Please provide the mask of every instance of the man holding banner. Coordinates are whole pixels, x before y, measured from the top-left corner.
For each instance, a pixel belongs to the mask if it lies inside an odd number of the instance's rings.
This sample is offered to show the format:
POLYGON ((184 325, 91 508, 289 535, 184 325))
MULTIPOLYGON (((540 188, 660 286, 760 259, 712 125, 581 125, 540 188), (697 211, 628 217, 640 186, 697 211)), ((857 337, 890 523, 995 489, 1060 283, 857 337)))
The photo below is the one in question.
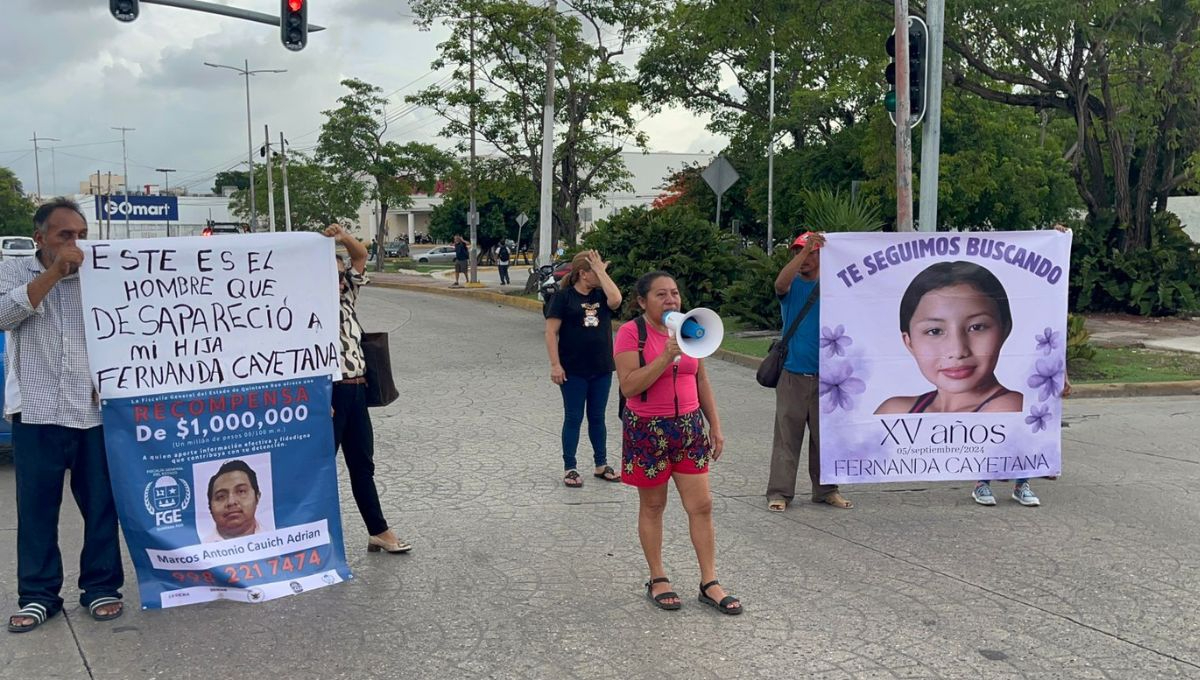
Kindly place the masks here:
POLYGON ((0 267, 0 330, 8 331, 7 368, 15 380, 7 385, 4 416, 12 418, 18 525, 17 537, 19 612, 8 620, 8 631, 18 633, 31 631, 62 610, 63 565, 57 539, 64 475, 69 469, 71 489, 84 521, 84 544, 80 561, 80 603, 96 621, 115 619, 123 613, 120 590, 124 580, 118 537, 116 512, 110 484, 99 405, 90 381, 86 352, 79 269, 84 257, 76 242, 87 236, 87 222, 77 203, 61 197, 40 206, 33 216, 37 249, 35 257, 6 259, 0 267))
POLYGON ((779 273, 774 285, 781 304, 785 333, 791 332, 787 348, 787 355, 776 391, 776 410, 770 472, 767 491, 768 510, 782 513, 795 494, 796 478, 805 431, 809 433, 808 470, 812 486, 811 499, 814 503, 825 503, 840 509, 850 509, 854 505, 841 494, 837 485, 822 483, 820 431, 818 404, 818 334, 820 307, 820 250, 826 241, 824 235, 807 231, 795 239, 791 247, 792 258, 779 273))

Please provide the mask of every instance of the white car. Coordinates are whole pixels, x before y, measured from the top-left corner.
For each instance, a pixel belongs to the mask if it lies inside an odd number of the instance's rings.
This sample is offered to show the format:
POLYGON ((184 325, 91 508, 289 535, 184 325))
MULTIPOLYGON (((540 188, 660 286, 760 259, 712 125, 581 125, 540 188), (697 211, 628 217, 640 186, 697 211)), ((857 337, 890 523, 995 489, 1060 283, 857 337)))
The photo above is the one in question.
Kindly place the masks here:
POLYGON ((415 255, 417 262, 422 263, 437 263, 454 262, 456 257, 455 248, 452 244, 451 246, 439 246, 432 249, 426 253, 415 255))
POLYGON ((4 237, 0 239, 0 259, 6 259, 14 257, 26 257, 33 256, 36 251, 36 245, 33 239, 29 237, 4 237))

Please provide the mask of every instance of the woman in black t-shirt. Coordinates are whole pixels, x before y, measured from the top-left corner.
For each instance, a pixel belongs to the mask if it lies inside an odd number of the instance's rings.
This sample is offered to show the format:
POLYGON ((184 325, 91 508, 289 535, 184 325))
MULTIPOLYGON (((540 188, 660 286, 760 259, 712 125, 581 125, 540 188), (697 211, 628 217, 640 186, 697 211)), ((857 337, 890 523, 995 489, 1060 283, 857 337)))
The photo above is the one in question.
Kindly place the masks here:
POLYGON ((576 469, 576 452, 583 420, 586 413, 589 437, 594 453, 594 476, 607 481, 620 481, 619 474, 607 464, 605 414, 614 368, 612 349, 612 312, 620 308, 622 295, 607 273, 607 265, 595 250, 581 252, 573 258, 570 272, 564 280, 563 289, 552 298, 545 327, 546 344, 551 366, 550 378, 561 389, 565 414, 561 435, 565 473, 564 484, 573 488, 582 487, 583 481, 576 469))

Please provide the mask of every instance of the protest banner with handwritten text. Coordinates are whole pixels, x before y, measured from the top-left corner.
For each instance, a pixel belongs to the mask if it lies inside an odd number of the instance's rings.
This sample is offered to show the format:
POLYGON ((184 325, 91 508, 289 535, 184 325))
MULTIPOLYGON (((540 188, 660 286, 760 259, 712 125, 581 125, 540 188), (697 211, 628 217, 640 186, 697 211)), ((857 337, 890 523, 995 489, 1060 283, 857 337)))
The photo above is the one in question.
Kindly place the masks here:
POLYGON ((331 382, 339 370, 338 282, 332 240, 316 234, 263 234, 223 238, 201 237, 81 242, 86 258, 81 270, 90 371, 101 401, 110 471, 122 526, 137 573, 143 608, 164 608, 219 599, 260 602, 349 579, 342 541, 330 413, 331 382))

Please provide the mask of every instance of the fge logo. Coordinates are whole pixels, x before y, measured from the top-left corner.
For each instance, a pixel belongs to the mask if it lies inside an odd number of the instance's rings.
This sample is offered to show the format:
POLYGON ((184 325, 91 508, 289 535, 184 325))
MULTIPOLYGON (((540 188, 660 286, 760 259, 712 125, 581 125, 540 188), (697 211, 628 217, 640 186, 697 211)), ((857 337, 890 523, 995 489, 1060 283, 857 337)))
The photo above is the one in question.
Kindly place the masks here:
POLYGON ((191 490, 186 480, 167 475, 163 475, 146 486, 144 494, 144 503, 147 510, 155 519, 155 526, 173 526, 182 523, 182 511, 189 506, 191 498, 191 490))

